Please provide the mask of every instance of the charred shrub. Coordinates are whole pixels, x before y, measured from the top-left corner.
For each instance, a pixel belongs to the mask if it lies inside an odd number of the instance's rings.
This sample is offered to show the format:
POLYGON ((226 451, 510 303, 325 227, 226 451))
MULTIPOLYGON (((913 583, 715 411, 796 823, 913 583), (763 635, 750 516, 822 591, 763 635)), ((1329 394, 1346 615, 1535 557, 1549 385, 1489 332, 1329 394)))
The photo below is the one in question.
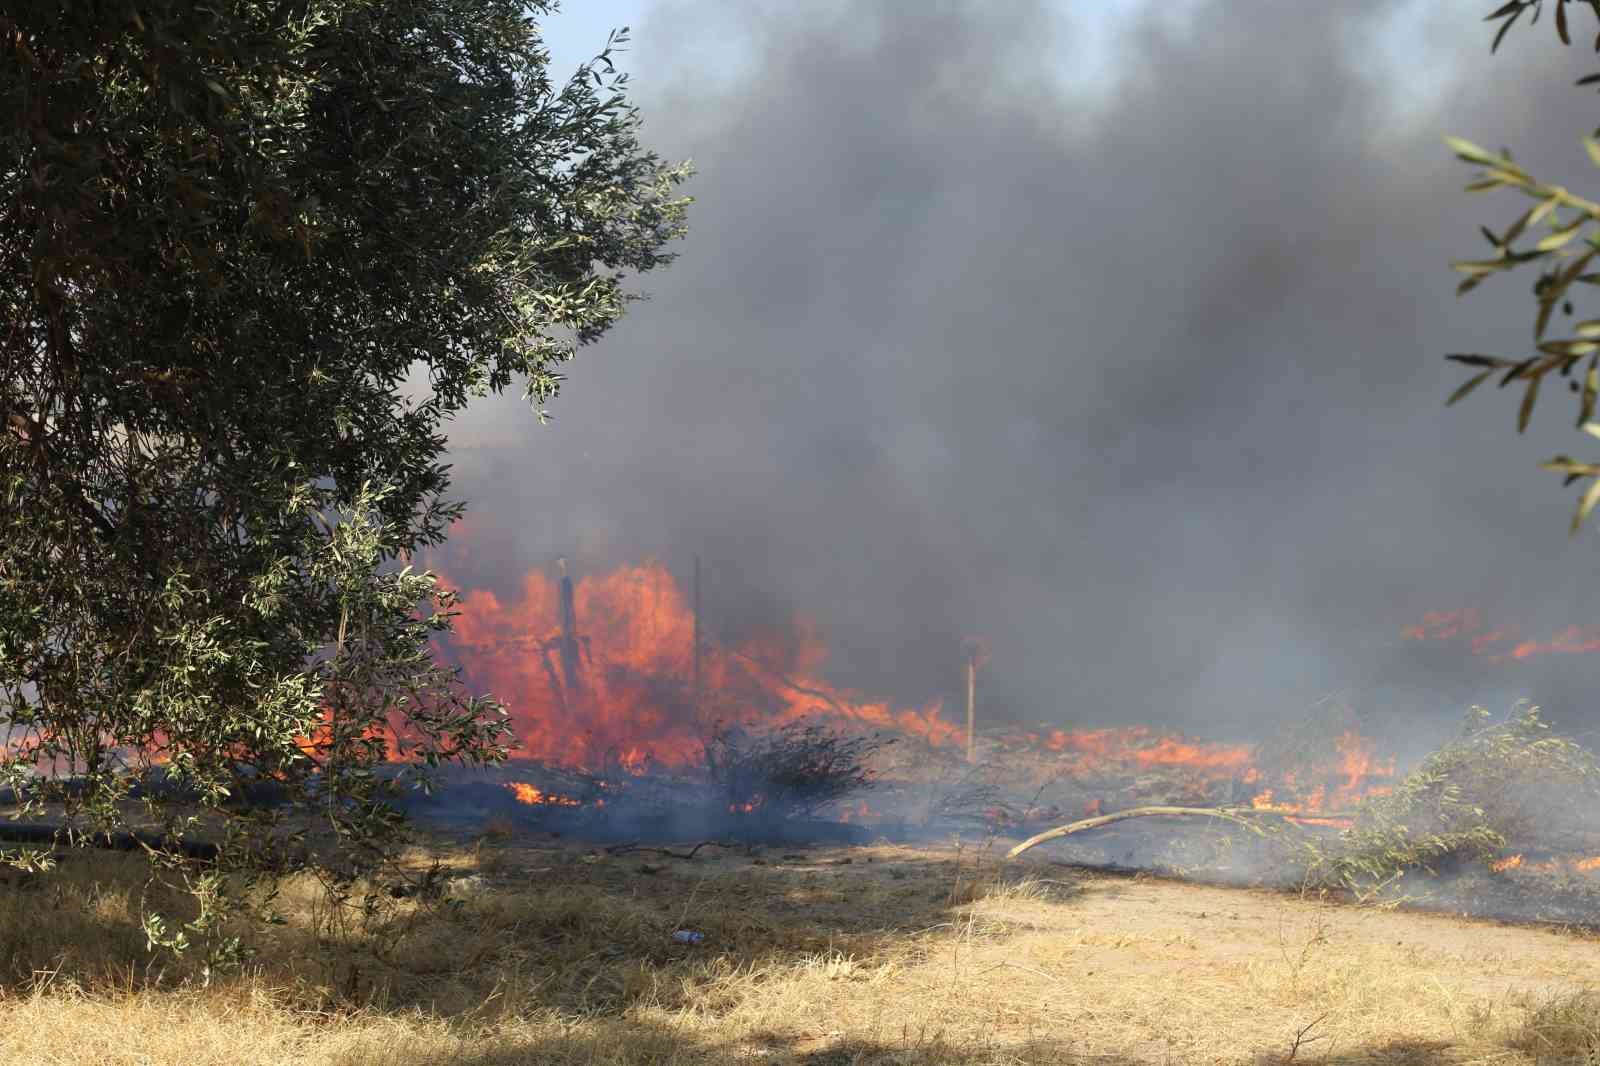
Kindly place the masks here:
POLYGON ((715 803, 733 813, 746 813, 770 818, 813 817, 828 806, 875 785, 875 771, 869 766, 875 754, 892 741, 873 736, 848 736, 819 725, 793 724, 772 732, 755 733, 738 727, 719 724, 705 744, 706 764, 715 803))
POLYGON ((926 822, 929 827, 949 825, 988 828, 1010 827, 1021 823, 1023 812, 1005 800, 1002 790, 993 784, 965 779, 938 792, 929 804, 926 822))
POLYGON ((992 831, 1017 828, 1035 812, 1035 805, 1047 786, 1041 786, 1030 804, 1024 805, 1010 802, 1003 768, 985 764, 964 771, 952 780, 947 779, 936 784, 929 791, 923 828, 992 831))

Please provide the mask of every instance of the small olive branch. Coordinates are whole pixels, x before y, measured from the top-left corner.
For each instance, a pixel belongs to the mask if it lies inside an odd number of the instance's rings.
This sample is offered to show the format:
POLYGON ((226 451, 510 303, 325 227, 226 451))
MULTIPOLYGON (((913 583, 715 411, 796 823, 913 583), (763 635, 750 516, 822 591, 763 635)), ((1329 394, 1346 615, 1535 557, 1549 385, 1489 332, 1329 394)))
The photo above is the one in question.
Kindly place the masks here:
MULTIPOLYGON (((1531 24, 1536 24, 1543 9, 1545 0, 1509 0, 1485 17, 1484 21, 1504 20, 1492 42, 1491 54, 1497 49, 1511 28, 1525 13, 1532 12, 1531 24)), ((1566 6, 1569 2, 1575 3, 1579 0, 1555 0, 1555 14, 1554 23, 1557 34, 1563 44, 1571 45, 1566 6)), ((1596 19, 1600 22, 1600 0, 1584 0, 1595 13, 1596 19)), ((1597 41, 1596 51, 1600 51, 1600 41, 1597 41)))
MULTIPOLYGON (((1460 159, 1483 167, 1466 189, 1473 192, 1505 187, 1515 188, 1536 201, 1499 236, 1485 226, 1480 229, 1495 253, 1488 259, 1455 261, 1451 267, 1465 275, 1456 292, 1466 294, 1488 277, 1538 259, 1549 263, 1533 289, 1539 306, 1533 331, 1537 354, 1521 359, 1471 353, 1453 353, 1447 359, 1479 370, 1452 393, 1446 405, 1456 403, 1497 373, 1502 388, 1515 381, 1526 382, 1518 417, 1518 433, 1527 429, 1543 379, 1552 372, 1569 379, 1579 364, 1588 361, 1582 383, 1569 381, 1569 389, 1580 394, 1577 426, 1600 437, 1600 426, 1592 422, 1600 392, 1600 318, 1576 322, 1571 337, 1549 340, 1545 335, 1556 306, 1572 314, 1569 292, 1574 284, 1600 285, 1600 273, 1585 272, 1600 251, 1600 234, 1584 231, 1590 222, 1600 221, 1600 203, 1574 194, 1564 186, 1539 183, 1515 163, 1507 150, 1496 155, 1468 141, 1450 136, 1444 140, 1460 159), (1513 245, 1525 232, 1542 224, 1549 230, 1520 251, 1513 245)), ((1595 479, 1581 499, 1572 524, 1574 534, 1600 499, 1600 464, 1580 463, 1562 454, 1541 466, 1565 475, 1567 484, 1585 478, 1595 479)), ((1582 140, 1592 162, 1600 167, 1600 140, 1588 136, 1582 140)))

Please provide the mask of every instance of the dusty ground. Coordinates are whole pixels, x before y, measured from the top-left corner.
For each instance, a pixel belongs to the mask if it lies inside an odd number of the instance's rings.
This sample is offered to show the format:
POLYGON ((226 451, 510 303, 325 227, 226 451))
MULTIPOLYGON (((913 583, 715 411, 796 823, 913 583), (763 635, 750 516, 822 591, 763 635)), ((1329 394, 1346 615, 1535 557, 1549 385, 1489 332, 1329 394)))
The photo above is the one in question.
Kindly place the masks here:
POLYGON ((287 893, 287 925, 270 931, 251 972, 200 985, 198 972, 153 963, 136 928, 143 882, 136 858, 115 855, 63 867, 59 881, 0 890, 0 1062, 24 1064, 295 1063, 412 1066, 425 1064, 850 1063, 1530 1063, 1586 1062, 1600 1025, 1600 942, 1584 934, 1333 904, 1278 894, 1091 873, 1050 863, 1048 854, 1001 866, 995 849, 897 848, 701 853, 691 862, 643 852, 615 856, 581 847, 486 847, 441 852, 460 876, 443 907, 405 901, 382 936, 330 921, 308 885, 287 893), (699 946, 673 943, 678 928, 705 934, 699 946))

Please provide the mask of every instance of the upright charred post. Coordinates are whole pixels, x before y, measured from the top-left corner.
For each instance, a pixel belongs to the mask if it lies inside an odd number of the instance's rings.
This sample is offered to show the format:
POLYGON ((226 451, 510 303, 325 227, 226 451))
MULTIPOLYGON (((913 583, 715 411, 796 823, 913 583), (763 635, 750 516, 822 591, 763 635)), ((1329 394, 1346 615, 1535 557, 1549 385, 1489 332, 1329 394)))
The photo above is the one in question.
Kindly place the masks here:
POLYGON ((692 712, 697 723, 701 722, 702 694, 702 650, 703 646, 701 631, 701 580, 700 559, 697 554, 694 558, 693 574, 692 679, 692 712))
POLYGON ((562 668, 562 679, 569 700, 574 698, 581 692, 580 651, 575 608, 573 583, 567 571, 565 558, 558 560, 561 572, 560 591, 561 628, 559 642, 559 652, 562 668))

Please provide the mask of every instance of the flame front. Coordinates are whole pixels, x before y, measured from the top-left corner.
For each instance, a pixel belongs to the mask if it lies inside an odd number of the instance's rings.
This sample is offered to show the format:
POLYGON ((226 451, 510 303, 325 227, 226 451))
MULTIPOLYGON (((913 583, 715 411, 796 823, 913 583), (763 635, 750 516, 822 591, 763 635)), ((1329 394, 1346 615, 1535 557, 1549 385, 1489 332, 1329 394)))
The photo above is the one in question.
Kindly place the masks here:
MULTIPOLYGON (((718 722, 768 729, 803 720, 826 722, 848 732, 885 731, 955 752, 965 748, 964 728, 944 718, 938 701, 917 709, 863 698, 824 681, 827 650, 815 626, 802 619, 731 646, 703 640, 696 674, 694 615, 670 572, 653 561, 575 580, 532 572, 525 577, 515 598, 503 600, 492 591, 472 588, 461 595, 454 636, 440 651, 460 665, 474 688, 491 691, 507 703, 522 758, 609 775, 646 774, 652 766, 684 768, 701 762, 704 739, 718 722)), ((1381 782, 1394 776, 1394 759, 1379 759, 1370 740, 1351 730, 1338 739, 1325 764, 1303 771, 1304 783, 1258 765, 1253 746, 1195 739, 1142 726, 1089 729, 986 730, 985 742, 1049 768, 1050 775, 1086 778, 1150 773, 1205 789, 1229 781, 1257 792, 1255 805, 1306 818, 1334 815, 1387 786, 1381 782)), ((509 786, 525 804, 560 803, 528 785, 509 786)), ((987 654, 980 642, 968 641, 969 661, 987 654)), ((868 811, 854 810, 849 818, 868 818, 868 811)))

